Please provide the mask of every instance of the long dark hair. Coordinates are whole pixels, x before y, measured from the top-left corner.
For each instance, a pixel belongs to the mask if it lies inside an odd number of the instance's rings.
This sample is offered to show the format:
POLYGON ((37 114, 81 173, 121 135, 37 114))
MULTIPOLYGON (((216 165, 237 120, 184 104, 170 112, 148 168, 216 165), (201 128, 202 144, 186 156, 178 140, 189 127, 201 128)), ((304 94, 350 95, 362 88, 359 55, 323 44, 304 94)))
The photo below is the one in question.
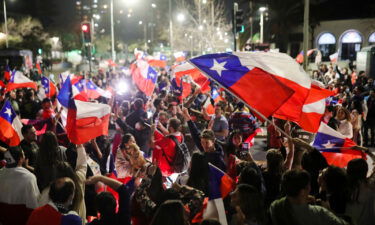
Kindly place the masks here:
POLYGON ((189 225, 188 220, 185 214, 185 210, 181 201, 179 200, 167 200, 167 201, 160 205, 160 206, 157 210, 152 220, 151 225, 189 225))
POLYGON ((351 201, 359 202, 358 201, 361 183, 367 183, 367 178, 368 166, 367 162, 363 159, 354 159, 350 161, 349 162, 347 166, 347 172, 349 184, 349 197, 351 201))
POLYGON ((161 203, 162 195, 164 191, 162 174, 160 169, 161 168, 157 167, 155 173, 151 179, 151 183, 147 191, 149 196, 150 196, 151 200, 153 200, 157 205, 161 203))
POLYGON ((194 152, 192 156, 191 161, 189 173, 189 178, 187 182, 187 185, 202 191, 207 195, 209 194, 208 185, 209 187, 209 169, 208 162, 206 158, 202 153, 198 152, 194 152))
POLYGON ((42 165, 52 165, 56 163, 57 161, 61 161, 62 160, 59 147, 58 141, 56 135, 51 131, 47 131, 42 137, 41 142, 39 146, 38 158, 37 159, 37 164, 42 165))

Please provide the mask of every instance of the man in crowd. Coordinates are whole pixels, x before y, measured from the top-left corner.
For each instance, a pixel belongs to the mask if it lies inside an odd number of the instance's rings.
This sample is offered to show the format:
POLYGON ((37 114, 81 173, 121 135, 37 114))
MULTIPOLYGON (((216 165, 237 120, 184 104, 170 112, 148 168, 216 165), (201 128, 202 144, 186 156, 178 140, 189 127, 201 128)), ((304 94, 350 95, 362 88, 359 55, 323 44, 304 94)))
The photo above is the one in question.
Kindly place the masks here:
POLYGON ((33 209, 37 207, 38 205, 37 199, 40 193, 37 184, 36 176, 22 166, 24 165, 26 159, 22 149, 19 147, 11 147, 5 152, 6 168, 0 169, 0 223, 4 225, 24 225, 33 209))
POLYGON ((24 138, 21 142, 20 145, 23 150, 25 154, 26 162, 25 160, 26 168, 33 172, 36 162, 39 148, 36 142, 37 140, 36 129, 31 125, 24 125, 21 130, 22 134, 24 138))

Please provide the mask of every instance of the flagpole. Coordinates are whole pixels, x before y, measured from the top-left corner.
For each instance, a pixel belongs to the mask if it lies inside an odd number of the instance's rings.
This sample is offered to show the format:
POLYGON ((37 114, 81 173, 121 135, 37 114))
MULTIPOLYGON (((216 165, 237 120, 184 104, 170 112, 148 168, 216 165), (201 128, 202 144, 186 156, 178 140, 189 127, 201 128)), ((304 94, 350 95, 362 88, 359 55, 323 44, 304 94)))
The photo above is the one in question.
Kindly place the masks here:
MULTIPOLYGON (((277 126, 276 125, 273 121, 270 120, 262 114, 257 110, 252 107, 241 99, 231 91, 229 90, 225 87, 219 83, 217 82, 213 79, 219 86, 223 88, 234 96, 235 96, 241 101, 248 107, 257 114, 263 119, 274 126, 274 127, 289 139, 292 139, 292 137, 284 131, 284 130, 277 126)), ((206 77, 211 78, 213 77, 211 77, 204 72, 205 71, 200 70, 206 77)), ((195 67, 195 65, 189 60, 187 60, 191 65, 195 67)))

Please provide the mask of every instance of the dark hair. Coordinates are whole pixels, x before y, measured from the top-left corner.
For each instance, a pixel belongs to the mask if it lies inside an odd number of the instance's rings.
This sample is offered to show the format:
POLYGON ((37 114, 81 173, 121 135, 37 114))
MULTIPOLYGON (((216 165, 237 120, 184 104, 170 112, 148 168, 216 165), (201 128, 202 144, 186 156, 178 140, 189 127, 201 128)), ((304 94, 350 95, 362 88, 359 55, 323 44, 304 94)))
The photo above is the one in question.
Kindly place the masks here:
POLYGON ((71 178, 74 182, 75 186, 75 193, 73 201, 72 208, 75 212, 76 211, 79 209, 82 202, 83 201, 84 201, 82 193, 82 189, 80 185, 79 179, 77 175, 71 166, 66 162, 58 162, 56 165, 56 178, 60 178, 67 177, 71 178))
POLYGON ((162 195, 164 191, 163 179, 161 171, 159 167, 156 167, 156 169, 155 173, 151 179, 151 183, 147 191, 147 192, 150 197, 152 201, 156 202, 157 205, 161 204, 162 199, 162 195))
POLYGON ((349 184, 349 196, 352 201, 358 201, 360 188, 360 184, 362 183, 366 183, 367 181, 368 164, 367 163, 364 159, 360 158, 356 159, 352 159, 348 164, 347 167, 347 172, 349 184))
POLYGON ((143 107, 144 103, 144 102, 141 98, 137 98, 136 100, 135 98, 134 105, 135 109, 139 109, 143 107))
POLYGON ((33 125, 27 124, 25 126, 24 124, 22 128, 21 129, 21 133, 24 135, 31 129, 33 128, 33 125))
POLYGON ((267 171, 272 174, 277 175, 281 175, 283 172, 283 163, 284 159, 280 151, 276 149, 271 149, 269 150, 268 150, 266 155, 267 165, 267 171))
POLYGON ((160 206, 157 210, 152 220, 151 225, 188 225, 187 219, 185 217, 185 210, 181 201, 177 200, 169 200, 160 205, 160 206))
POLYGON ((175 131, 179 131, 181 126, 181 121, 179 119, 175 118, 171 118, 169 121, 169 126, 173 128, 175 131))
POLYGON ((23 151, 21 147, 19 146, 12 146, 14 147, 9 147, 8 150, 10 154, 11 155, 15 162, 13 163, 8 163, 7 161, 6 167, 8 168, 12 168, 17 167, 18 163, 23 156, 24 158, 23 153, 23 151))
POLYGON ((42 100, 42 104, 51 102, 51 99, 49 98, 45 98, 42 100))
POLYGON ((246 165, 242 170, 240 174, 240 183, 242 184, 246 184, 250 185, 254 187, 260 192, 261 192, 262 183, 261 174, 260 174, 250 165, 246 165))
POLYGON ((250 185, 246 184, 240 184, 237 186, 237 190, 239 195, 239 205, 247 220, 256 220, 257 224, 262 224, 265 218, 265 213, 264 209, 263 198, 260 192, 254 187, 250 185))
POLYGON ((61 203, 61 204, 65 203, 74 192, 75 190, 75 185, 72 179, 71 179, 67 177, 62 177, 64 178, 59 178, 57 179, 51 184, 49 192, 49 196, 51 200, 55 203, 61 203))
POLYGON ((328 198, 330 205, 331 208, 335 213, 340 214, 344 214, 345 212, 346 202, 348 199, 348 182, 346 172, 344 169, 334 166, 329 166, 325 171, 322 176, 322 178, 326 185, 326 190, 329 197, 328 198))
POLYGON ((154 100, 153 104, 156 109, 161 103, 162 101, 163 100, 158 98, 154 100))
POLYGON ((210 140, 215 141, 215 136, 213 131, 209 129, 204 129, 201 134, 200 137, 201 138, 210 140))
POLYGON ((195 151, 192 155, 190 164, 189 177, 187 181, 187 185, 194 188, 203 191, 207 196, 209 193, 209 167, 208 162, 205 156, 201 152, 195 151))
POLYGON ((121 149, 125 148, 125 144, 129 142, 129 140, 134 136, 132 135, 133 134, 127 133, 123 135, 122 140, 120 146, 121 149))
POLYGON ((115 215, 116 213, 116 207, 117 205, 116 200, 110 192, 100 192, 95 198, 95 202, 96 208, 101 215, 101 217, 111 217, 115 215))
POLYGON ((58 160, 64 160, 60 157, 59 152, 60 151, 58 141, 56 135, 51 131, 47 131, 42 137, 39 147, 39 150, 37 160, 37 164, 46 164, 50 165, 55 164, 58 160))
POLYGON ((199 224, 202 225, 221 225, 221 224, 218 220, 212 219, 205 219, 199 224))
POLYGON ((306 188, 310 183, 310 175, 307 171, 303 170, 290 170, 285 173, 282 178, 282 186, 283 190, 287 196, 293 197, 297 197, 299 195, 300 191, 306 188))

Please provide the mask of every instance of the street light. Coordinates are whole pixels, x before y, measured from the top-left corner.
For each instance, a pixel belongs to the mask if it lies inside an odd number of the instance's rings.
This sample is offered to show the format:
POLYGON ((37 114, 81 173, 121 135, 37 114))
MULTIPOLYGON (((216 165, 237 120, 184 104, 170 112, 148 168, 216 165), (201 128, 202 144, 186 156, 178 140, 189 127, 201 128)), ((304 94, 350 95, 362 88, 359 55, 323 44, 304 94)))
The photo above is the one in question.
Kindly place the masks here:
POLYGON ((177 15, 177 19, 180 23, 181 22, 185 21, 185 15, 182 13, 180 13, 177 15))
POLYGON ((142 25, 143 23, 143 21, 139 21, 139 25, 142 25))
POLYGON ((265 7, 260 7, 259 10, 261 14, 260 17, 260 42, 263 43, 264 41, 264 12, 268 9, 265 7))
POLYGON ((154 3, 152 3, 151 6, 152 8, 156 8, 158 6, 154 3))

